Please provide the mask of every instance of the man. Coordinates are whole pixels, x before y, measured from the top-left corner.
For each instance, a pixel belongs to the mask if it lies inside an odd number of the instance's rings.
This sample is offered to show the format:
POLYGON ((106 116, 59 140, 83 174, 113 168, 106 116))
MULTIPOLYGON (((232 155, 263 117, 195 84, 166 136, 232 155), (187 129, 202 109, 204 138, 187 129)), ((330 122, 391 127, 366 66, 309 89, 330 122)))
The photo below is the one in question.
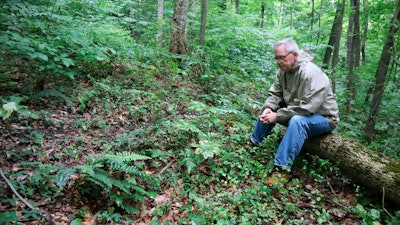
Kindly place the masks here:
POLYGON ((279 68, 274 82, 270 88, 261 113, 257 121, 250 139, 252 143, 257 146, 261 143, 265 136, 269 135, 276 123, 287 126, 286 132, 279 146, 274 160, 275 170, 267 181, 267 185, 271 185, 277 182, 281 183, 289 178, 292 164, 302 148, 305 141, 310 137, 328 134, 338 125, 339 119, 338 107, 331 89, 329 79, 318 66, 312 63, 313 59, 311 52, 307 49, 300 51, 296 42, 291 39, 284 39, 273 46, 275 58, 279 68))

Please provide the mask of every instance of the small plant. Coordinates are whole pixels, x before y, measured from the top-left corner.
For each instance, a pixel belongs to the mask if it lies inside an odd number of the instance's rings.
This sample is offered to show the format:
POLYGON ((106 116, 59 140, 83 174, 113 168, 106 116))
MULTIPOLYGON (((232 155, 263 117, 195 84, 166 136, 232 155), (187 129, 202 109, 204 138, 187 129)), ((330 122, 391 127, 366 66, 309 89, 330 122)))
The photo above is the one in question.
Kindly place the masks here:
POLYGON ((135 202, 144 200, 144 196, 154 196, 158 186, 157 181, 135 164, 136 161, 147 160, 151 158, 130 152, 118 152, 114 153, 104 153, 100 155, 94 155, 87 158, 87 165, 81 165, 59 171, 57 178, 57 185, 62 189, 67 183, 71 176, 79 172, 80 176, 86 181, 97 185, 107 193, 109 199, 115 203, 117 207, 120 207, 128 213, 133 214, 139 212, 132 205, 131 201, 135 202), (152 187, 151 190, 145 190, 143 182, 146 182, 146 187, 152 187))
POLYGON ((2 103, 3 103, 1 108, 0 109, 0 114, 3 120, 5 120, 11 117, 13 113, 17 113, 18 115, 30 117, 37 119, 39 117, 38 114, 33 112, 29 110, 27 106, 22 105, 20 104, 28 99, 24 96, 20 96, 16 94, 11 96, 1 99, 2 103))
POLYGON ((379 211, 375 209, 367 210, 369 209, 363 208, 365 207, 360 204, 356 206, 355 210, 358 215, 363 219, 363 221, 362 225, 369 225, 380 224, 380 218, 381 216, 379 211))
POLYGON ((99 220, 103 221, 112 222, 121 222, 122 216, 121 214, 117 213, 115 213, 115 209, 114 207, 110 207, 106 210, 108 211, 104 211, 99 214, 98 215, 99 220))

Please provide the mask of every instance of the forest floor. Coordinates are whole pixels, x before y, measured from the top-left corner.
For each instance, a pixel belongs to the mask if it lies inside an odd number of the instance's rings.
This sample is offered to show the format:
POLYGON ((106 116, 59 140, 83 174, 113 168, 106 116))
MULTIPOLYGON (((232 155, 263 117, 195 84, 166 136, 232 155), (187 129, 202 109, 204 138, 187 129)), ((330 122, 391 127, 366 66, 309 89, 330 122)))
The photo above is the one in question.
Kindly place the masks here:
MULTIPOLYGON (((46 111, 38 120, 29 118, 21 119, 0 120, 0 147, 1 155, 0 164, 3 171, 19 193, 38 209, 49 215, 52 220, 60 224, 68 224, 79 215, 82 219, 82 224, 108 224, 109 222, 99 219, 102 212, 112 205, 103 192, 95 196, 89 193, 83 193, 82 190, 90 190, 90 187, 77 189, 77 183, 82 182, 79 176, 73 176, 65 187, 61 190, 56 186, 53 178, 58 168, 71 167, 85 164, 88 155, 101 153, 104 146, 115 141, 114 137, 118 134, 122 134, 127 130, 135 130, 135 126, 128 122, 124 108, 115 109, 115 113, 108 113, 92 104, 90 112, 83 112, 78 108, 71 107, 64 104, 56 104, 50 100, 35 101, 39 110, 45 105, 51 106, 46 111), (106 121, 110 126, 101 126, 101 121, 106 121)), ((271 193, 274 198, 274 208, 280 208, 282 212, 290 211, 284 207, 291 206, 296 208, 291 215, 276 219, 275 224, 288 224, 291 219, 299 221, 302 217, 305 224, 360 224, 368 220, 366 215, 363 219, 355 209, 364 201, 370 201, 370 205, 379 205, 381 200, 379 196, 374 196, 334 170, 324 174, 310 174, 310 171, 318 171, 310 165, 306 171, 300 165, 293 170, 292 181, 284 186, 284 189, 295 192, 302 190, 298 195, 288 192, 280 193, 279 188, 271 193), (330 218, 322 221, 306 214, 315 214, 317 206, 324 213, 329 214, 330 218)), ((161 182, 160 192, 153 198, 146 197, 147 201, 138 203, 134 206, 140 213, 127 217, 136 224, 150 224, 153 216, 159 205, 169 203, 169 210, 165 211, 159 219, 159 223, 167 221, 171 224, 183 223, 188 215, 188 210, 184 206, 194 201, 188 196, 179 192, 184 182, 181 177, 177 182, 177 186, 173 187, 165 182, 161 182)), ((0 212, 17 212, 20 224, 49 224, 38 219, 37 215, 27 215, 28 207, 14 195, 3 179, 0 179, 0 195, 2 199, 0 203, 0 212)), ((145 170, 149 174, 158 174, 161 170, 172 169, 179 173, 181 165, 175 160, 170 163, 158 162, 161 166, 156 168, 146 164, 145 170)), ((248 186, 255 185, 250 181, 227 187, 226 193, 236 193, 248 186)), ((198 168, 202 176, 210 176, 210 167, 206 163, 198 168)), ((212 190, 221 190, 221 183, 206 184, 208 192, 212 190)), ((387 205, 387 210, 393 213, 397 208, 393 206, 387 205)), ((313 160, 312 156, 302 155, 309 161, 313 160)), ((249 151, 252 146, 241 146, 249 151)), ((35 111, 35 104, 29 107, 35 111)), ((205 187, 192 187, 197 190, 205 187)))

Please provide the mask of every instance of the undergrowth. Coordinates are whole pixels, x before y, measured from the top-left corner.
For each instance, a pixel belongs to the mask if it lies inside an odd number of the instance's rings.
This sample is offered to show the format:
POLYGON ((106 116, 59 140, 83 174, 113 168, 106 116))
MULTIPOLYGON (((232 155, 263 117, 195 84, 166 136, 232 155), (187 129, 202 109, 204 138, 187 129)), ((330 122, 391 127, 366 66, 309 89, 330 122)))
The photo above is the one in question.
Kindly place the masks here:
MULTIPOLYGON (((332 162, 305 154, 301 155, 295 162, 293 178, 287 183, 269 188, 264 185, 272 169, 274 154, 281 137, 279 127, 258 147, 250 147, 248 139, 276 69, 269 45, 288 33, 271 28, 262 30, 234 24, 246 19, 226 13, 212 12, 219 15, 209 19, 216 26, 209 30, 208 45, 203 46, 191 45, 191 52, 183 56, 170 55, 167 49, 155 49, 152 45, 155 29, 151 21, 154 9, 138 12, 132 3, 105 1, 64 1, 48 3, 43 1, 8 2, 1 9, 1 27, 8 30, 0 34, 1 57, 11 59, 0 63, 1 75, 0 142, 1 164, 13 187, 39 209, 29 209, 16 197, 10 187, 0 190, 0 222, 12 224, 37 222, 40 218, 40 209, 47 211, 62 224, 79 224, 83 222, 102 224, 331 224, 399 224, 400 212, 372 193, 353 183, 332 162), (136 37, 131 31, 133 25, 138 31, 136 37), (141 21, 132 21, 133 16, 141 17, 141 21)), ((367 147, 399 160, 399 140, 392 136, 399 130, 398 115, 393 113, 398 105, 396 86, 388 84, 377 128, 377 140, 367 147)), ((361 141, 367 110, 366 95, 355 100, 352 114, 341 116, 342 121, 335 132, 361 141)), ((341 106, 346 100, 344 94, 339 90, 336 97, 341 106)), ((338 80, 338 90, 345 85, 345 76, 338 80)), ((322 47, 312 46, 318 51, 322 47)), ((367 93, 362 87, 359 92, 367 93)))

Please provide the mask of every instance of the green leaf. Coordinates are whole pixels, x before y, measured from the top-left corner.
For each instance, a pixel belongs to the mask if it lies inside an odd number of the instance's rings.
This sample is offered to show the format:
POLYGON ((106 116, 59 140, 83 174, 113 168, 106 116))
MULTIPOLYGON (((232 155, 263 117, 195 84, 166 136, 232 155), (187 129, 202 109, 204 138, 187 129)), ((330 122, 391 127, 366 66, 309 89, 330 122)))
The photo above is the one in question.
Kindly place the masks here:
POLYGON ((72 59, 68 58, 62 58, 62 61, 64 65, 68 68, 69 66, 74 65, 74 61, 72 59))
POLYGON ((11 112, 16 111, 17 109, 17 104, 14 102, 9 102, 5 104, 4 103, 3 107, 6 111, 11 112))
POLYGON ((368 218, 367 217, 367 212, 365 208, 361 205, 360 204, 356 206, 357 213, 364 219, 368 218))
POLYGON ((76 173, 76 169, 72 168, 69 168, 62 170, 58 172, 57 177, 56 184, 62 189, 68 182, 71 176, 75 174, 76 173))
POLYGON ((48 56, 42 53, 39 52, 35 54, 37 57, 45 61, 48 61, 48 56))
POLYGON ((19 219, 19 217, 17 216, 15 211, 11 211, 13 212, 4 212, 0 213, 0 222, 7 222, 18 221, 19 219))
POLYGON ((371 209, 370 212, 371 218, 374 220, 379 220, 380 218, 380 212, 379 211, 375 209, 371 209))
POLYGON ((82 224, 82 219, 81 218, 77 218, 73 220, 70 224, 71 225, 78 225, 82 224))

